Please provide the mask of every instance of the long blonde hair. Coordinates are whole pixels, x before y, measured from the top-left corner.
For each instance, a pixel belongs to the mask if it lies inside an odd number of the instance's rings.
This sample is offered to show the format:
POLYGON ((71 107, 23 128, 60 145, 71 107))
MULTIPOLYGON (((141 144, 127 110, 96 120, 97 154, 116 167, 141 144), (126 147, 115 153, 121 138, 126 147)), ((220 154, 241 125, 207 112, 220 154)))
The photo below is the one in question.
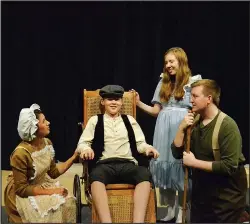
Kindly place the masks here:
POLYGON ((190 77, 192 76, 191 71, 188 65, 188 60, 187 56, 185 52, 182 48, 176 47, 172 48, 170 48, 164 55, 164 64, 163 73, 162 84, 160 92, 160 98, 161 102, 168 102, 174 89, 175 89, 174 93, 173 94, 175 99, 179 101, 183 98, 184 94, 183 86, 187 84, 189 80, 190 77), (174 55, 178 61, 179 65, 179 68, 176 74, 175 83, 175 85, 172 84, 170 79, 170 75, 168 73, 166 69, 165 63, 165 59, 166 55, 170 53, 174 55))

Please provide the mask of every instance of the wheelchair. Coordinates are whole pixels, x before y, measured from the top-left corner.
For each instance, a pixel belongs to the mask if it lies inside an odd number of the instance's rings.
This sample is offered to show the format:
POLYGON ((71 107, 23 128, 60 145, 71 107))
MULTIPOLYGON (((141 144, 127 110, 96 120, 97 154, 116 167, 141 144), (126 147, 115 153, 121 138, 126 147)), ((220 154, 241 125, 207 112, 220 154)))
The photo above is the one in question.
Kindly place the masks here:
MULTIPOLYGON (((133 223, 133 198, 135 186, 130 184, 118 183, 116 184, 110 184, 106 185, 106 189, 108 197, 108 201, 112 220, 112 222, 117 223, 133 223)), ((92 199, 89 180, 89 172, 92 166, 91 161, 84 161, 79 159, 83 166, 82 176, 80 177, 76 174, 74 177, 73 189, 73 193, 76 198, 77 208, 77 223, 81 223, 81 212, 83 205, 81 201, 81 184, 85 185, 84 186, 84 193, 87 204, 91 210, 92 223, 100 223, 100 221, 92 199)), ((83 130, 87 123, 90 117, 104 112, 102 107, 100 103, 101 98, 99 95, 99 89, 92 91, 88 91, 84 88, 83 95, 83 117, 84 119, 83 123, 78 123, 83 130)), ((156 196, 156 192, 154 184, 152 179, 151 185, 151 189, 147 208, 145 218, 145 223, 156 223, 156 215, 157 209, 156 196)), ((121 113, 130 115, 136 118, 136 109, 135 92, 125 92, 123 96, 123 104, 121 109, 121 113)), ((142 160, 145 161, 145 158, 142 160)))

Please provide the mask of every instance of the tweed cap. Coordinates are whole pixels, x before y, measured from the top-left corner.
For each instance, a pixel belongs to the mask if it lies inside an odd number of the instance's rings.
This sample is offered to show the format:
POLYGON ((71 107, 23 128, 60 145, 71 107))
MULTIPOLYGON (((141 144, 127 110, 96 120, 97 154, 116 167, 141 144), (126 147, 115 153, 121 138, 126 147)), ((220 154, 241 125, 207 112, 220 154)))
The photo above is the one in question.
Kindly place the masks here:
POLYGON ((100 90, 99 95, 103 98, 110 98, 114 97, 118 98, 122 98, 124 93, 124 88, 118 85, 107 85, 103 87, 100 90))

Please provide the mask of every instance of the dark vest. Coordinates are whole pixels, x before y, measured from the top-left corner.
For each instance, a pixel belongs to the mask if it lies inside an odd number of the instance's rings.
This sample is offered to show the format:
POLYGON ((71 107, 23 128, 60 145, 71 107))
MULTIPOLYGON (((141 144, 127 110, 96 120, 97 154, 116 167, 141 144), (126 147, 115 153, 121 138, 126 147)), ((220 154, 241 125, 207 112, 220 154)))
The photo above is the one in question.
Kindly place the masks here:
MULTIPOLYGON (((98 120, 95 129, 94 137, 91 148, 93 149, 95 153, 95 157, 94 158, 93 163, 96 163, 100 158, 102 155, 103 150, 104 152, 104 127, 103 114, 98 114, 98 120)), ((121 116, 128 132, 128 136, 130 144, 132 155, 138 162, 138 165, 148 167, 149 165, 149 158, 144 155, 139 153, 137 150, 135 135, 131 124, 127 116, 128 115, 122 114, 121 116)))

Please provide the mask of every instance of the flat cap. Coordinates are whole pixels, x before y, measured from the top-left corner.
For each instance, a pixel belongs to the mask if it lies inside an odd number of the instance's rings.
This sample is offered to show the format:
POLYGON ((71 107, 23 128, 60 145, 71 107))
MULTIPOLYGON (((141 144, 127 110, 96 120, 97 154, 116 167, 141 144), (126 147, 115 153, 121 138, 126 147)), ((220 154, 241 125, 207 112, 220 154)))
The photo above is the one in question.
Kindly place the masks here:
POLYGON ((122 98, 124 93, 124 88, 118 85, 107 85, 103 87, 102 87, 99 92, 99 95, 103 98, 110 98, 114 97, 118 98, 122 98))

